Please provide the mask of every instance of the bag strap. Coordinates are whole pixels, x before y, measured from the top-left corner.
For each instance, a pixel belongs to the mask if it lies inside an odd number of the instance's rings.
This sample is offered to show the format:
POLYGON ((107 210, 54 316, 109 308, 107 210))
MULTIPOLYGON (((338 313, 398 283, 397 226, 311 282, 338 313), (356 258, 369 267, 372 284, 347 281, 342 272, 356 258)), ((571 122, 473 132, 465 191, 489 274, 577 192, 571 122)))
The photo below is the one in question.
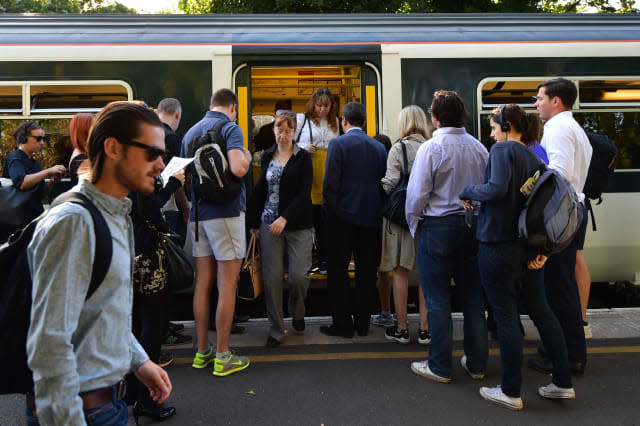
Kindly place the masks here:
POLYGON ((94 225, 94 230, 96 243, 94 260, 90 283, 85 300, 89 299, 95 292, 104 280, 111 263, 113 251, 112 244, 112 237, 107 224, 103 216, 94 204, 84 195, 78 192, 73 191, 69 191, 62 194, 55 199, 51 206, 53 207, 66 202, 71 202, 82 206, 90 212, 94 225))
POLYGON ((209 133, 217 144, 221 147, 224 154, 226 157, 226 141, 223 137, 221 132, 223 128, 230 120, 220 119, 214 125, 207 133, 209 133))
POLYGON ((400 141, 403 155, 404 172, 404 176, 408 176, 409 174, 408 165, 408 161, 406 145, 404 141, 400 141))
POLYGON ((242 267, 242 268, 246 270, 249 266, 249 263, 255 259, 256 246, 256 242, 257 238, 255 233, 252 233, 251 236, 249 243, 247 247, 247 251, 245 257, 242 267))
POLYGON ((586 210, 590 213, 591 217, 592 224, 592 228, 594 232, 597 230, 595 221, 593 208, 589 198, 585 196, 585 201, 584 199, 586 210))

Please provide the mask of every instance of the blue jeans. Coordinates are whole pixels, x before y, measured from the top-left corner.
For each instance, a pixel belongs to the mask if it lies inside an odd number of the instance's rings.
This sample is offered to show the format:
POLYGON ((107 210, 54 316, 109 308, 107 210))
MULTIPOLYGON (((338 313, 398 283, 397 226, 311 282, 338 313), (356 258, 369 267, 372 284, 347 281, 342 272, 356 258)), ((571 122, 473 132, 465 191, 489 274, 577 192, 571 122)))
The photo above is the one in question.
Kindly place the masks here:
MULTIPOLYGON (((128 420, 128 408, 126 404, 123 400, 116 400, 104 405, 88 410, 84 410, 85 420, 88 426, 127 426, 128 420)), ((39 426, 38 418, 34 416, 31 411, 27 408, 26 413, 27 426, 39 426)))
POLYGON ((464 216, 454 215, 441 217, 426 217, 419 236, 417 259, 420 279, 428 310, 428 320, 432 338, 430 346, 428 363, 431 371, 442 377, 450 377, 452 370, 452 329, 451 306, 451 279, 453 278, 463 307, 464 319, 464 350, 467 357, 467 366, 472 373, 485 373, 488 356, 488 343, 483 294, 479 278, 477 260, 477 242, 474 237, 474 229, 465 225, 464 216))
POLYGON ((560 324, 547 303, 544 290, 544 274, 542 270, 534 271, 526 270, 524 253, 520 242, 511 241, 499 243, 480 243, 478 259, 483 286, 496 320, 502 367, 501 389, 507 395, 515 398, 519 397, 522 380, 521 370, 522 358, 522 336, 519 325, 518 301, 521 295, 528 313, 538 329, 545 347, 552 347, 553 381, 559 387, 571 387, 571 381, 564 338, 560 324))

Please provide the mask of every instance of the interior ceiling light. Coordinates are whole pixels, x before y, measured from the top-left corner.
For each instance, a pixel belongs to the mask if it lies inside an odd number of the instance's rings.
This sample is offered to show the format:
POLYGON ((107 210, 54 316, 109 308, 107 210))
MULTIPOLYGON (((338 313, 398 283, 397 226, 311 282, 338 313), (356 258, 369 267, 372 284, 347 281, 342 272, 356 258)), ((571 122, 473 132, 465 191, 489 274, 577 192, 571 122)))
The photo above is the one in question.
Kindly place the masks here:
POLYGON ((621 90, 611 91, 604 92, 601 99, 608 101, 640 101, 640 90, 628 89, 621 90))

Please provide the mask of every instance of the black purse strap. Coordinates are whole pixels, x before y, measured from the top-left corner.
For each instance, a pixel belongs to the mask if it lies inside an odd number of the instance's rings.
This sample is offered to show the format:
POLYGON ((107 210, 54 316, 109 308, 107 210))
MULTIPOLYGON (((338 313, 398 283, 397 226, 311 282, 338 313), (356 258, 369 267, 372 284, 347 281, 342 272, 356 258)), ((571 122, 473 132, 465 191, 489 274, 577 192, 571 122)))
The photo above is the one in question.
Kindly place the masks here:
POLYGON ((403 161, 404 169, 403 173, 405 177, 409 175, 408 162, 407 151, 405 142, 402 140, 400 141, 403 155, 403 161))

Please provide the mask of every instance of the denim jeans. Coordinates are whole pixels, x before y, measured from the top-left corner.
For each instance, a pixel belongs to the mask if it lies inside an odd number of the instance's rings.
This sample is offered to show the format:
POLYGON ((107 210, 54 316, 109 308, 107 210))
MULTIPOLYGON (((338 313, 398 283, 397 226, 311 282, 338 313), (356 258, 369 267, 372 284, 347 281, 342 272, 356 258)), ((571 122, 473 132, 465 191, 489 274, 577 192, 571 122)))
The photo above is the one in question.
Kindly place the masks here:
POLYGON ((483 286, 496 320, 502 367, 501 390, 510 397, 519 397, 522 380, 521 371, 523 342, 519 324, 518 302, 521 292, 524 305, 539 331, 545 346, 553 347, 552 359, 554 368, 553 373, 553 382, 560 387, 571 387, 571 382, 564 338, 560 324, 547 303, 544 291, 544 271, 529 271, 525 266, 525 259, 521 243, 517 241, 498 243, 480 243, 478 259, 483 286))
POLYGON ((488 356, 488 341, 482 289, 480 284, 477 261, 477 242, 474 237, 474 229, 465 225, 463 215, 451 215, 442 217, 427 217, 424 221, 419 237, 417 259, 420 279, 427 305, 429 325, 432 337, 429 352, 428 366, 435 374, 450 378, 452 370, 452 329, 451 306, 451 279, 453 278, 463 307, 464 319, 464 350, 467 357, 467 366, 472 373, 485 373, 488 356))
MULTIPOLYGON (((95 408, 84 411, 85 416, 85 420, 88 426, 127 426, 128 422, 128 408, 126 404, 123 400, 117 400, 95 408)), ((27 426, 39 426, 38 418, 33 416, 31 411, 27 409, 26 414, 27 426)))

